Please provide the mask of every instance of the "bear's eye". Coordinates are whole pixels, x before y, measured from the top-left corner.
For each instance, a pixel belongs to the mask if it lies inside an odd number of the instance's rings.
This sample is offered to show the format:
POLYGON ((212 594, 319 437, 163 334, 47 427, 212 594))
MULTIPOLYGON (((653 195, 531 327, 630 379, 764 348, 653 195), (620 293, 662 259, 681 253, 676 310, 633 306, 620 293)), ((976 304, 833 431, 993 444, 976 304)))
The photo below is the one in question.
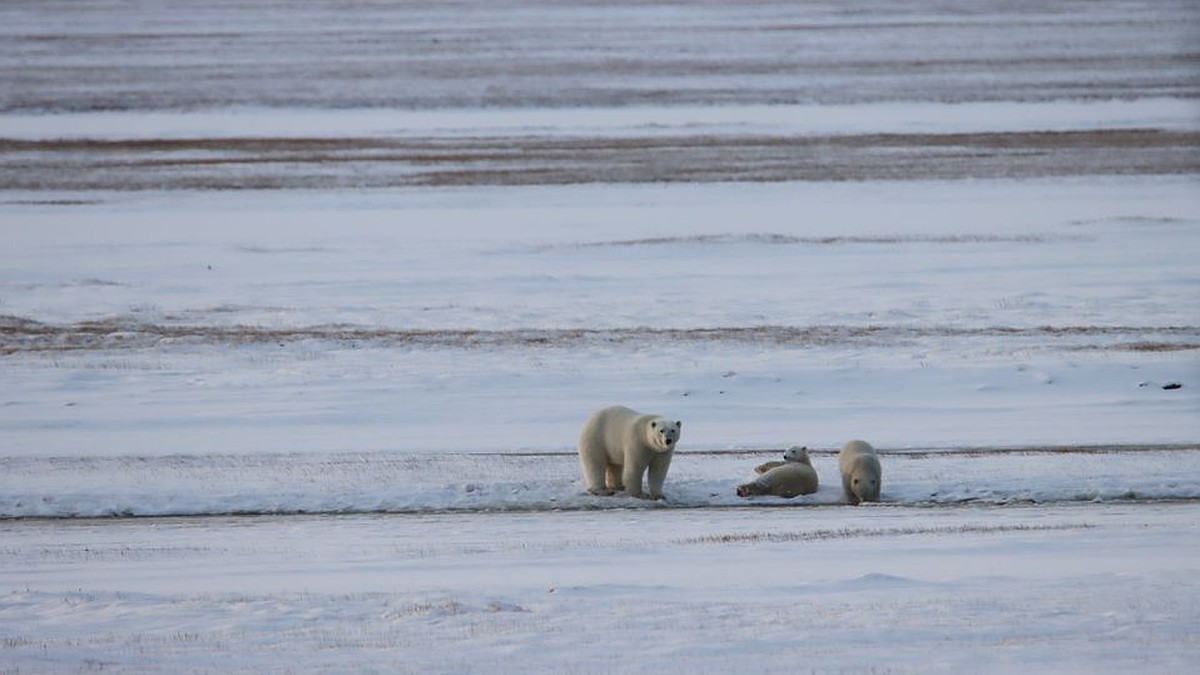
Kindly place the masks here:
POLYGON ((853 484, 857 484, 859 483, 859 479, 854 479, 853 482, 853 484))
POLYGON ((657 424, 656 422, 652 422, 652 428, 657 428, 657 424))

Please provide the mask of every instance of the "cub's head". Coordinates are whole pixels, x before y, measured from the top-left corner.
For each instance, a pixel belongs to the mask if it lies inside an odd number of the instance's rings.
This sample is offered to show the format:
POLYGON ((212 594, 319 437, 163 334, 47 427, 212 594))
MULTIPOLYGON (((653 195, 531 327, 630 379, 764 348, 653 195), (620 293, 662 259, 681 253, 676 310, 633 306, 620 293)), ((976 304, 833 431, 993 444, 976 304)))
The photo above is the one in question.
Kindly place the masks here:
POLYGON ((682 421, 669 421, 661 417, 656 417, 651 419, 648 427, 649 443, 656 452, 668 452, 673 451, 680 437, 682 421))
POLYGON ((793 462, 797 462, 812 465, 806 447, 793 446, 783 453, 783 457, 784 461, 793 462))

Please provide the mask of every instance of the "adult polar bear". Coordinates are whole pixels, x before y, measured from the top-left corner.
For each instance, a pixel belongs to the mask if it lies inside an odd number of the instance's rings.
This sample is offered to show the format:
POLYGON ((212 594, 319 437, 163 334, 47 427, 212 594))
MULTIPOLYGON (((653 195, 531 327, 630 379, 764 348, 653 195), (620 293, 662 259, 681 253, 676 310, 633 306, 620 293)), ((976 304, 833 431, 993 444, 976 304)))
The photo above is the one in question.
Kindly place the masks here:
POLYGON ((662 416, 642 413, 623 406, 610 406, 597 411, 588 418, 581 431, 579 445, 579 456, 588 491, 597 495, 610 495, 622 490, 635 498, 663 499, 662 488, 681 430, 681 421, 669 421, 662 416), (643 493, 643 475, 647 475, 648 495, 643 493))

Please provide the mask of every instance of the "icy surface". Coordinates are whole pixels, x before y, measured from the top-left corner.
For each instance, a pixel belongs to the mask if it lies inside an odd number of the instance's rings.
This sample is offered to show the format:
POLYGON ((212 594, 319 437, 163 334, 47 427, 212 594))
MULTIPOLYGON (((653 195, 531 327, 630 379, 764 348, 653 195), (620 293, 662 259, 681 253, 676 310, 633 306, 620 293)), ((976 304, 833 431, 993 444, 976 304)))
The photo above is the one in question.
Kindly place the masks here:
POLYGON ((884 447, 999 446, 1194 442, 1200 435, 1196 358, 1200 195, 1190 177, 1071 180, 919 183, 551 187, 302 195, 142 195, 68 207, 45 204, 7 206, 11 235, 0 256, 0 288, 7 348, 0 439, 9 455, 43 456, 330 452, 568 450, 590 410, 616 402, 686 420, 683 448, 833 447, 862 436, 884 447))
POLYGON ((26 670, 205 671, 581 672, 592 673, 682 668, 699 672, 792 672, 800 661, 817 670, 905 672, 1065 672, 1191 672, 1196 640, 1196 562, 1200 552, 1195 503, 1010 507, 683 510, 262 518, 75 521, 52 530, 37 522, 0 523, 0 582, 4 589, 0 618, 5 661, 26 670), (613 643, 638 653, 635 665, 612 654, 613 643))
POLYGON ((1198 92, 1194 56, 1197 15, 1191 1, 969 3, 950 8, 934 1, 792 2, 745 0, 735 3, 618 2, 581 4, 532 0, 437 3, 329 1, 263 5, 256 0, 164 1, 153 5, 123 0, 83 4, 10 0, 0 23, 0 109, 17 111, 176 110, 264 105, 276 108, 521 108, 605 107, 613 105, 850 104, 900 100, 937 102, 1097 100, 1160 96, 1194 98, 1198 92))
POLYGON ((1149 128, 1176 131, 1196 130, 1200 125, 1195 102, 1176 98, 1141 98, 1133 100, 1030 102, 1007 101, 946 104, 902 101, 849 105, 800 105, 796 104, 669 107, 653 106, 553 109, 455 109, 428 111, 385 109, 340 110, 304 109, 287 110, 254 108, 175 112, 147 112, 143 111, 0 115, 6 137, 23 140, 88 139, 122 140, 137 139, 407 137, 415 138, 508 135, 619 137, 752 133, 815 135, 946 133, 989 133, 1091 129, 1149 128))
MULTIPOLYGON (((783 454, 773 451, 700 453, 680 451, 673 461, 665 500, 656 502, 624 496, 600 497, 587 494, 574 453, 498 454, 488 453, 245 455, 30 459, 0 459, 0 517, 76 518, 80 517, 331 514, 476 513, 494 511, 538 512, 613 509, 688 509, 753 506, 827 506, 845 504, 834 452, 812 453, 820 481, 818 493, 789 499, 774 497, 738 498, 733 487, 754 477, 754 466, 783 454)), ((1073 448, 948 450, 884 452, 884 504, 909 506, 1191 500, 1200 499, 1200 453, 1194 445, 1143 448, 1090 446, 1073 448)))

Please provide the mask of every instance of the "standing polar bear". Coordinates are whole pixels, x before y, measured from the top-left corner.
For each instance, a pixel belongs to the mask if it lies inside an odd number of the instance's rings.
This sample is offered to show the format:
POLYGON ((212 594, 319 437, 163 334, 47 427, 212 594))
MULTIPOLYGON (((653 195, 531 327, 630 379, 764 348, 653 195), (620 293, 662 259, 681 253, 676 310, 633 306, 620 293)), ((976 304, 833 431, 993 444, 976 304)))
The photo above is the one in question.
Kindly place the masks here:
POLYGON ((680 437, 682 421, 669 421, 662 416, 642 413, 623 406, 610 406, 597 411, 588 418, 581 431, 579 445, 579 456, 588 491, 597 495, 610 495, 622 490, 634 497, 643 498, 643 474, 648 476, 648 498, 663 499, 662 488, 674 451, 680 437))
POLYGON ((792 447, 784 453, 784 461, 767 462, 755 468, 760 476, 754 481, 738 486, 736 492, 738 496, 743 497, 762 495, 770 495, 791 498, 802 495, 815 493, 818 489, 818 476, 810 461, 806 448, 792 447))
POLYGON ((848 501, 855 506, 863 502, 878 502, 880 498, 882 472, 877 453, 869 443, 859 440, 853 440, 845 443, 838 456, 838 461, 844 493, 848 501))

